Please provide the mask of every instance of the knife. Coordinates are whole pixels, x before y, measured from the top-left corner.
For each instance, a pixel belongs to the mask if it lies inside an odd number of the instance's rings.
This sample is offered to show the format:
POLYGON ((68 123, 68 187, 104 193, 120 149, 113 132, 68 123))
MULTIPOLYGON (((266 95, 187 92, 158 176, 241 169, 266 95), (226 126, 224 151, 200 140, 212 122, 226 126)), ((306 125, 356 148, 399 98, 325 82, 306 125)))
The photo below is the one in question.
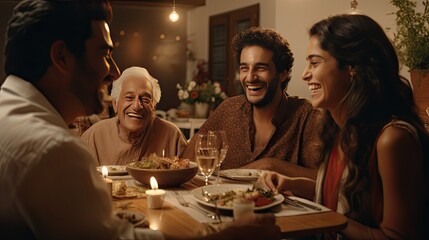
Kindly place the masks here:
POLYGON ((304 210, 308 210, 306 208, 298 204, 290 199, 285 197, 283 201, 284 203, 293 207, 299 208, 304 210))
POLYGON ((293 199, 288 196, 284 194, 282 194, 286 200, 283 201, 293 206, 304 208, 307 208, 318 211, 322 211, 322 209, 318 207, 301 201, 294 199, 293 199))

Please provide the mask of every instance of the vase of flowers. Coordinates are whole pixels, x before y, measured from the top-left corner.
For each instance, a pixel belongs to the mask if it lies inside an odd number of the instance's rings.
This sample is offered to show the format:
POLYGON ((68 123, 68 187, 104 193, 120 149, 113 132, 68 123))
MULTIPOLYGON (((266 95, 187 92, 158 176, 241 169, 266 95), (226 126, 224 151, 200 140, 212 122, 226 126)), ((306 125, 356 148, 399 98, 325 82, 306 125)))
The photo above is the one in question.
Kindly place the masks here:
POLYGON ((217 82, 212 83, 211 81, 205 82, 207 83, 198 84, 194 81, 189 81, 184 86, 177 84, 178 93, 178 97, 180 101, 185 103, 195 105, 195 113, 196 117, 206 117, 209 110, 212 105, 218 104, 228 97, 222 89, 221 85, 217 82), (205 114, 201 111, 204 109, 207 109, 205 114), (199 113, 196 112, 199 111, 199 113))
POLYGON ((208 114, 210 107, 209 103, 201 102, 196 102, 195 105, 194 116, 197 118, 205 118, 209 115, 208 114))
POLYGON ((194 105, 194 116, 202 118, 207 117, 209 111, 211 107, 215 107, 228 97, 227 96, 219 82, 213 82, 209 80, 205 61, 200 60, 197 66, 197 71, 192 81, 188 81, 183 85, 177 84, 178 93, 178 97, 180 101, 185 103, 194 105))

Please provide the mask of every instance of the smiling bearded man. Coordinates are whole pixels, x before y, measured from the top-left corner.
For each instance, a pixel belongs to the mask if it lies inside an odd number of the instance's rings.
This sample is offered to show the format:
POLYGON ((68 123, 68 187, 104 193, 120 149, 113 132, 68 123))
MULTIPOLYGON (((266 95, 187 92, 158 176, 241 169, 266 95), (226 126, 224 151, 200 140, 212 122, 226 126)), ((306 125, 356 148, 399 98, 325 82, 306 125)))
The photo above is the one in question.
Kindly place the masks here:
POLYGON ((158 155, 164 154, 168 157, 175 156, 181 156, 187 142, 183 134, 177 126, 163 119, 156 117, 154 113, 156 105, 160 100, 161 92, 158 81, 151 76, 146 69, 138 67, 132 67, 125 70, 119 79, 113 82, 112 97, 114 97, 113 106, 117 116, 113 118, 101 121, 95 124, 82 135, 82 139, 89 145, 100 165, 122 165, 142 158, 154 153, 158 155))
MULTIPOLYGON (((210 116, 198 132, 204 133, 210 130, 225 130, 228 136, 229 148, 227 155, 222 164, 222 169, 239 168, 251 168, 277 171, 289 176, 297 176, 315 179, 317 170, 315 169, 320 158, 321 142, 319 138, 320 129, 323 125, 318 121, 324 116, 321 112, 313 109, 311 105, 307 100, 289 96, 285 92, 290 79, 292 65, 294 60, 287 40, 273 30, 260 28, 252 28, 238 34, 233 41, 233 48, 239 68, 239 76, 244 94, 226 99, 210 116)), ((196 138, 193 138, 185 150, 184 157, 193 159, 196 138)))

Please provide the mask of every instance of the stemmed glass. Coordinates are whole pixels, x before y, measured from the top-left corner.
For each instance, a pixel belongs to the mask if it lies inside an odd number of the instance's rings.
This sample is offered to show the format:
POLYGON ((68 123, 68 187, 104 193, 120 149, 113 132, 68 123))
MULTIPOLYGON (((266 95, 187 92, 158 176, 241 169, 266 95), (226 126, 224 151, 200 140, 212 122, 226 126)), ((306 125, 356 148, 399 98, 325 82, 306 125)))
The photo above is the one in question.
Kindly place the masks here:
POLYGON ((213 131, 209 131, 208 134, 216 136, 216 146, 218 150, 219 156, 217 165, 216 179, 216 184, 218 184, 219 178, 219 173, 221 165, 227 154, 229 146, 228 143, 226 131, 222 130, 215 130, 213 131))
POLYGON ((200 172, 205 178, 205 185, 208 186, 208 180, 214 171, 217 165, 219 156, 218 150, 216 146, 217 136, 210 134, 197 134, 197 139, 195 147, 196 157, 197 164, 200 172))

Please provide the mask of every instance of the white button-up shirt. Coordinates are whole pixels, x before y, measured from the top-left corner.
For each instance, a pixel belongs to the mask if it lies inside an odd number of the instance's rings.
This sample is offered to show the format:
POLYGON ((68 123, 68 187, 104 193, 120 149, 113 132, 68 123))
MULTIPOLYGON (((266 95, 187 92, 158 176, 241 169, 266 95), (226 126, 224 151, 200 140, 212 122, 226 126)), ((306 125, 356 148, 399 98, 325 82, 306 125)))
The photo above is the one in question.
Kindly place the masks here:
POLYGON ((163 239, 163 235, 159 232, 145 229, 134 229, 130 224, 120 220, 112 215, 112 205, 107 186, 96 170, 97 163, 84 143, 68 129, 67 125, 60 115, 45 97, 31 84, 15 76, 9 76, 1 87, 0 96, 0 238, 8 238, 77 239, 163 239))

